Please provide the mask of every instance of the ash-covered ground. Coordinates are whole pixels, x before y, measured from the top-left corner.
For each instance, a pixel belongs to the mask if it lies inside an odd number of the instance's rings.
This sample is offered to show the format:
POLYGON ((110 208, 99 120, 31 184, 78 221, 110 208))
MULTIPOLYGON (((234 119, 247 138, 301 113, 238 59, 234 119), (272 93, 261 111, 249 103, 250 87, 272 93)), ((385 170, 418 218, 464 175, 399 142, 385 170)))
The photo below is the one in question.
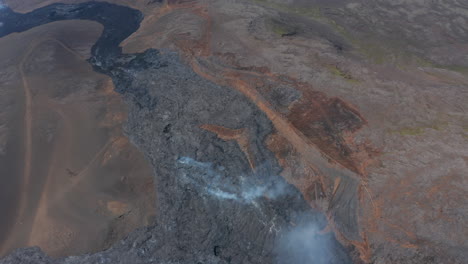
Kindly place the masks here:
POLYGON ((404 0, 398 1, 332 0, 162 0, 107 0, 120 6, 82 0, 4 0, 16 12, 32 13, 21 15, 5 7, 0 14, 2 35, 62 19, 87 19, 102 23, 105 31, 94 47, 89 61, 97 71, 110 77, 130 108, 125 130, 131 140, 151 162, 155 178, 157 217, 150 227, 141 229, 102 253, 52 260, 36 249, 20 250, 4 259, 5 263, 39 262, 106 263, 292 263, 322 262, 327 263, 464 263, 468 256, 467 227, 468 115, 466 89, 468 82, 468 7, 464 0, 404 0))
POLYGON ((140 13, 131 9, 104 3, 85 3, 74 5, 54 4, 21 16, 9 10, 2 11, 0 18, 4 23, 2 36, 54 21, 68 19, 85 19, 97 21, 104 25, 104 32, 93 48, 90 61, 96 70, 110 76, 117 91, 123 95, 129 106, 128 122, 125 128, 130 139, 150 160, 154 171, 159 213, 151 226, 137 230, 109 249, 100 253, 54 260, 48 257, 37 248, 20 249, 0 261, 0 263, 212 263, 338 263, 351 262, 347 250, 336 241, 333 233, 321 233, 327 224, 325 216, 310 207, 296 188, 289 184, 280 175, 281 169, 263 142, 272 131, 272 125, 266 116, 240 92, 215 84, 200 77, 173 52, 160 52, 156 50, 149 50, 141 54, 122 54, 118 46, 121 41, 136 30, 142 18, 140 13), (214 133, 203 128, 205 124, 230 130, 244 129, 248 145, 249 159, 237 142, 221 139, 214 133))

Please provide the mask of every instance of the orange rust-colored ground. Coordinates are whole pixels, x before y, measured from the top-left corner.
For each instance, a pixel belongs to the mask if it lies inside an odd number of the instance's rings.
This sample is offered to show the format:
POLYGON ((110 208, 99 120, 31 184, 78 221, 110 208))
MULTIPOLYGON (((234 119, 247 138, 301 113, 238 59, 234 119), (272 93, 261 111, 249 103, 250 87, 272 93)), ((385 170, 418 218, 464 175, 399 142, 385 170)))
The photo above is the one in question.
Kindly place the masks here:
MULTIPOLYGON (((150 47, 177 49, 185 60, 197 74, 217 84, 231 87, 242 93, 261 109, 271 121, 277 132, 269 138, 268 147, 273 151, 284 170, 282 175, 302 192, 312 206, 326 213, 328 209, 328 202, 333 198, 332 190, 335 178, 346 177, 359 181, 365 178, 367 165, 373 164, 373 157, 376 153, 367 145, 359 145, 354 143, 354 136, 367 122, 355 107, 339 98, 327 96, 323 93, 316 91, 308 84, 288 76, 272 74, 266 66, 243 67, 239 65, 235 54, 213 51, 212 46, 217 28, 213 21, 209 6, 192 1, 168 1, 165 5, 146 15, 139 31, 124 42, 122 47, 129 52, 140 52, 150 47), (302 97, 288 107, 287 112, 279 112, 272 103, 266 99, 263 89, 258 89, 270 85, 290 85, 302 93, 302 97), (174 30, 174 33, 166 33, 164 19, 173 15, 183 15, 197 16, 200 33, 174 30), (331 174, 340 176, 329 176, 330 170, 331 174)), ((224 140, 236 140, 250 162, 251 167, 255 166, 248 144, 248 131, 231 129, 206 124, 201 127, 214 133, 224 140)), ((364 260, 370 253, 366 238, 362 241, 352 241, 340 235, 341 231, 331 226, 344 245, 355 245, 364 260)), ((370 194, 366 192, 361 199, 368 199, 370 194)))
MULTIPOLYGON (((340 171, 349 177, 359 180, 365 175, 365 168, 372 163, 368 149, 354 144, 353 135, 366 124, 365 120, 354 107, 339 98, 331 98, 322 93, 314 91, 310 85, 302 83, 286 76, 275 76, 265 67, 240 68, 235 65, 228 67, 213 63, 211 59, 213 55, 210 50, 211 20, 204 7, 198 5, 178 7, 174 5, 172 11, 178 8, 188 9, 205 20, 202 38, 194 40, 188 35, 173 35, 174 43, 197 74, 220 85, 227 85, 241 92, 261 109, 271 121, 278 132, 277 136, 271 137, 268 146, 276 155, 280 163, 289 174, 283 173, 287 180, 293 184, 300 190, 313 206, 327 212, 327 200, 333 198, 333 185, 335 181, 339 184, 340 178, 331 179, 322 171, 330 168, 340 171), (301 99, 291 105, 287 114, 276 111, 274 107, 262 94, 257 88, 268 82, 282 84, 287 83, 303 93, 301 99), (295 167, 298 159, 302 165, 302 170, 295 167)), ((248 158, 250 154, 247 148, 244 130, 234 130, 207 125, 201 127, 215 133, 221 138, 228 140, 236 140, 248 158)), ((353 245, 360 253, 362 260, 366 261, 370 259, 370 251, 365 234, 362 235, 364 241, 352 241, 340 234, 340 230, 334 227, 333 219, 330 219, 330 226, 344 244, 353 245)), ((234 54, 217 54, 220 60, 236 62, 234 54)))
MULTIPOLYGON (((380 154, 368 141, 356 143, 355 137, 367 124, 372 122, 367 108, 365 118, 360 110, 344 98, 332 97, 317 91, 314 87, 291 76, 273 74, 268 67, 259 65, 253 66, 240 65, 243 56, 231 51, 215 50, 216 42, 226 36, 217 25, 220 20, 212 6, 201 4, 196 1, 181 1, 173 0, 160 7, 152 9, 138 3, 133 2, 132 6, 139 8, 145 13, 145 18, 138 32, 121 45, 129 52, 140 52, 150 47, 176 49, 200 76, 219 84, 231 87, 242 93, 258 106, 270 119, 276 130, 265 142, 268 148, 273 152, 283 169, 282 176, 299 189, 312 207, 319 209, 326 213, 329 219, 328 230, 333 230, 343 244, 353 246, 364 262, 370 262, 372 254, 371 244, 378 241, 378 246, 396 245, 401 248, 413 249, 430 242, 422 241, 415 230, 417 221, 431 222, 442 221, 454 226, 458 223, 454 216, 446 212, 457 205, 453 202, 463 197, 463 188, 453 183, 462 182, 459 176, 450 171, 429 185, 419 186, 422 172, 416 171, 404 172, 402 177, 393 177, 386 171, 380 187, 375 188, 375 180, 368 177, 369 169, 379 165, 376 161, 380 154), (328 213, 329 204, 348 176, 359 182, 358 192, 359 210, 360 241, 350 239, 341 234, 332 214, 328 213), (267 87, 271 85, 289 85, 301 92, 302 97, 290 105, 287 111, 278 111, 273 103, 268 100, 264 90, 258 87, 267 87), (171 15, 177 16, 189 13, 199 20, 200 33, 187 30, 182 26, 175 26, 169 30, 158 27, 164 18, 171 15), (417 215, 413 212, 419 210, 424 213, 417 215), (434 205, 434 200, 443 202, 434 205), (170 31, 175 28, 184 30, 170 31)), ((248 131, 205 125, 201 127, 216 134, 224 140, 236 140, 250 161, 254 160, 248 150, 248 131)), ((432 82, 445 82, 455 85, 467 80, 457 75, 448 77, 446 72, 425 69, 417 72, 432 82)), ((12 0, 8 2, 23 2, 22 7, 27 8, 26 1, 12 0)), ((130 3, 130 0, 113 0, 117 3, 130 3)), ((256 51, 261 51, 261 48, 249 47, 256 51)), ((122 117, 115 116, 116 121, 122 117)), ((31 2, 39 2, 35 0, 27 0, 31 2)))
POLYGON ((239 146, 246 156, 252 169, 255 169, 255 163, 253 155, 250 149, 248 129, 231 129, 220 126, 206 124, 201 126, 201 128, 214 133, 220 138, 224 140, 235 140, 239 146))
POLYGON ((16 94, 10 99, 19 102, 24 111, 8 111, 8 115, 22 117, 26 126, 11 129, 17 129, 16 137, 26 138, 24 146, 17 147, 26 149, 26 154, 18 164, 19 169, 6 174, 13 178, 24 178, 18 191, 17 212, 3 212, 3 217, 12 219, 11 231, 0 238, 0 255, 6 254, 16 248, 28 246, 39 246, 48 254, 54 257, 87 253, 104 249, 137 227, 147 224, 146 220, 153 216, 155 195, 147 183, 152 181, 151 170, 143 155, 126 139, 121 127, 126 118, 126 107, 121 97, 113 89, 110 79, 95 73, 85 60, 92 45, 101 33, 102 28, 98 23, 87 21, 60 21, 41 26, 22 33, 10 35, 1 39, 0 48, 2 61, 17 61, 18 82, 9 89, 25 92, 16 94), (120 224, 113 237, 108 237, 108 231, 114 229, 116 220, 120 224), (74 33, 72 38, 63 36, 64 31, 74 33), (29 167, 25 172, 17 175, 22 167, 29 167), (118 218, 127 208, 130 213, 118 218), (43 71, 44 67, 51 69, 46 75, 43 71), (90 80, 86 82, 76 84, 77 80, 90 80), (44 141, 44 135, 49 135, 49 140, 44 141))

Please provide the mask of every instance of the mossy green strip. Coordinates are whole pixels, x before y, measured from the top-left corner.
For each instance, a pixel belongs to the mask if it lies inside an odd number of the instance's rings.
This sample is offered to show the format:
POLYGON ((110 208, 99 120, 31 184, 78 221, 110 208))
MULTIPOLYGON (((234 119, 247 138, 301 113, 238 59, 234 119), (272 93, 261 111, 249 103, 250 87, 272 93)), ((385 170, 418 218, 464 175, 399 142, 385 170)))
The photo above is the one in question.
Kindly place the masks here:
MULTIPOLYGON (((378 64, 388 63, 393 64, 403 70, 410 66, 439 68, 458 72, 464 74, 468 74, 468 67, 464 66, 450 65, 436 65, 431 60, 405 50, 407 43, 401 40, 377 40, 369 38, 364 39, 360 39, 346 30, 343 26, 339 25, 336 21, 324 15, 320 7, 299 7, 291 5, 278 3, 267 0, 250 0, 253 2, 287 13, 294 14, 312 19, 319 22, 329 25, 335 32, 339 34, 354 46, 362 55, 373 63, 378 64)), ((273 31, 277 34, 283 36, 292 33, 282 28, 274 28, 273 31)))
POLYGON ((332 65, 327 65, 326 67, 329 71, 329 72, 335 76, 342 78, 348 82, 353 83, 358 83, 361 81, 354 79, 351 75, 351 74, 344 72, 336 66, 332 65))

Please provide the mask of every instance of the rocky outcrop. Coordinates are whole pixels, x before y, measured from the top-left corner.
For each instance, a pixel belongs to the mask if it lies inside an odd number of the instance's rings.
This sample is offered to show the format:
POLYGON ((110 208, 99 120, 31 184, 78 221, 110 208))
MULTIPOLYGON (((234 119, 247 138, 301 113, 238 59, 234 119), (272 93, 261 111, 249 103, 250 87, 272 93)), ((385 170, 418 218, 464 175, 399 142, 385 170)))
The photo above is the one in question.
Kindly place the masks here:
POLYGON ((23 15, 7 9, 0 12, 4 27, 0 29, 0 36, 23 31, 33 27, 54 21, 69 19, 84 19, 96 21, 104 25, 104 32, 92 49, 92 56, 89 60, 94 69, 111 77, 117 91, 123 95, 129 104, 129 117, 126 130, 132 142, 142 150, 153 165, 158 199, 159 214, 153 225, 136 231, 104 252, 55 260, 45 256, 38 248, 20 249, 3 259, 0 263, 34 263, 38 264, 59 263, 291 263, 347 263, 351 261, 346 249, 338 243, 333 234, 319 232, 327 226, 326 217, 310 207, 296 187, 287 183, 280 175, 281 169, 274 155, 265 145, 266 137, 274 131, 271 121, 241 92, 209 81, 199 76, 174 53, 149 50, 140 54, 122 54, 118 44, 137 29, 142 17, 139 12, 125 7, 103 3, 91 2, 80 4, 54 4, 23 15), (243 131, 241 139, 232 140, 220 132, 243 131))

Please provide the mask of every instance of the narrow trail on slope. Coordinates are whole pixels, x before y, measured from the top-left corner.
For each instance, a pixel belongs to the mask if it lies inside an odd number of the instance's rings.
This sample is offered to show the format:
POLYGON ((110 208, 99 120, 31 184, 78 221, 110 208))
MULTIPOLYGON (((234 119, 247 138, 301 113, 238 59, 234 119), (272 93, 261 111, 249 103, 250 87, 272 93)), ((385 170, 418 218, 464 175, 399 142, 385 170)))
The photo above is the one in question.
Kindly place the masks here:
MULTIPOLYGON (((28 50, 23 57, 18 67, 21 77, 24 94, 25 98, 24 115, 24 165, 22 179, 22 185, 25 190, 29 189, 31 173, 32 153, 32 96, 28 81, 24 71, 24 65, 27 60, 30 56, 36 47, 37 47, 38 43, 34 43, 36 44, 31 45, 28 50)), ((21 196, 19 210, 17 217, 20 222, 24 221, 22 218, 25 208, 26 204, 26 200, 24 196, 21 196)))
MULTIPOLYGON (((87 59, 61 41, 53 38, 42 38, 30 44, 17 66, 19 72, 21 77, 24 99, 24 119, 23 117, 24 131, 23 135, 24 141, 23 170, 21 177, 21 189, 25 191, 19 195, 18 207, 14 216, 15 222, 10 233, 3 244, 0 249, 0 254, 4 254, 6 250, 12 247, 15 242, 17 236, 13 237, 12 234, 18 234, 18 231, 25 232, 26 228, 22 226, 25 223, 27 215, 28 194, 31 187, 33 150, 33 131, 33 114, 32 110, 33 104, 33 97, 25 70, 25 64, 37 47, 43 43, 49 41, 54 42, 76 57, 81 60, 87 59)), ((50 179, 49 179, 50 174, 46 175, 44 189, 47 189, 50 179)), ((42 193, 39 199, 39 205, 43 203, 44 193, 42 193)), ((65 118, 64 113, 56 110, 61 118, 65 118)), ((36 218, 34 215, 31 225, 31 230, 36 218)), ((28 235, 24 234, 24 238, 29 241, 28 235)))
POLYGON ((7 236, 0 250, 0 254, 3 254, 12 247, 16 239, 21 236, 18 232, 20 230, 25 219, 26 206, 28 201, 27 197, 30 186, 32 155, 32 94, 24 70, 25 63, 39 43, 40 42, 35 42, 30 44, 20 61, 17 67, 21 77, 22 85, 24 96, 24 115, 23 122, 24 128, 23 139, 24 137, 23 171, 21 176, 21 190, 26 190, 18 196, 18 208, 12 217, 14 218, 14 224, 11 230, 7 236), (15 239, 13 236, 15 233, 15 239))
MULTIPOLYGON (((49 196, 51 195, 51 181, 54 174, 54 170, 57 168, 57 164, 60 164, 60 159, 65 160, 70 157, 67 155, 63 155, 59 156, 60 149, 69 149, 73 133, 72 122, 64 112, 61 106, 55 101, 49 98, 42 98, 45 102, 44 104, 36 103, 39 107, 43 107, 52 111, 58 115, 63 125, 62 131, 63 131, 59 137, 58 142, 54 142, 52 147, 53 147, 51 158, 45 180, 43 188, 39 197, 35 213, 31 220, 31 224, 29 233, 27 237, 27 241, 26 245, 31 246, 38 245, 33 242, 35 241, 39 241, 45 233, 40 221, 47 216, 49 196)), ((40 99, 36 100, 40 102, 40 99)))

